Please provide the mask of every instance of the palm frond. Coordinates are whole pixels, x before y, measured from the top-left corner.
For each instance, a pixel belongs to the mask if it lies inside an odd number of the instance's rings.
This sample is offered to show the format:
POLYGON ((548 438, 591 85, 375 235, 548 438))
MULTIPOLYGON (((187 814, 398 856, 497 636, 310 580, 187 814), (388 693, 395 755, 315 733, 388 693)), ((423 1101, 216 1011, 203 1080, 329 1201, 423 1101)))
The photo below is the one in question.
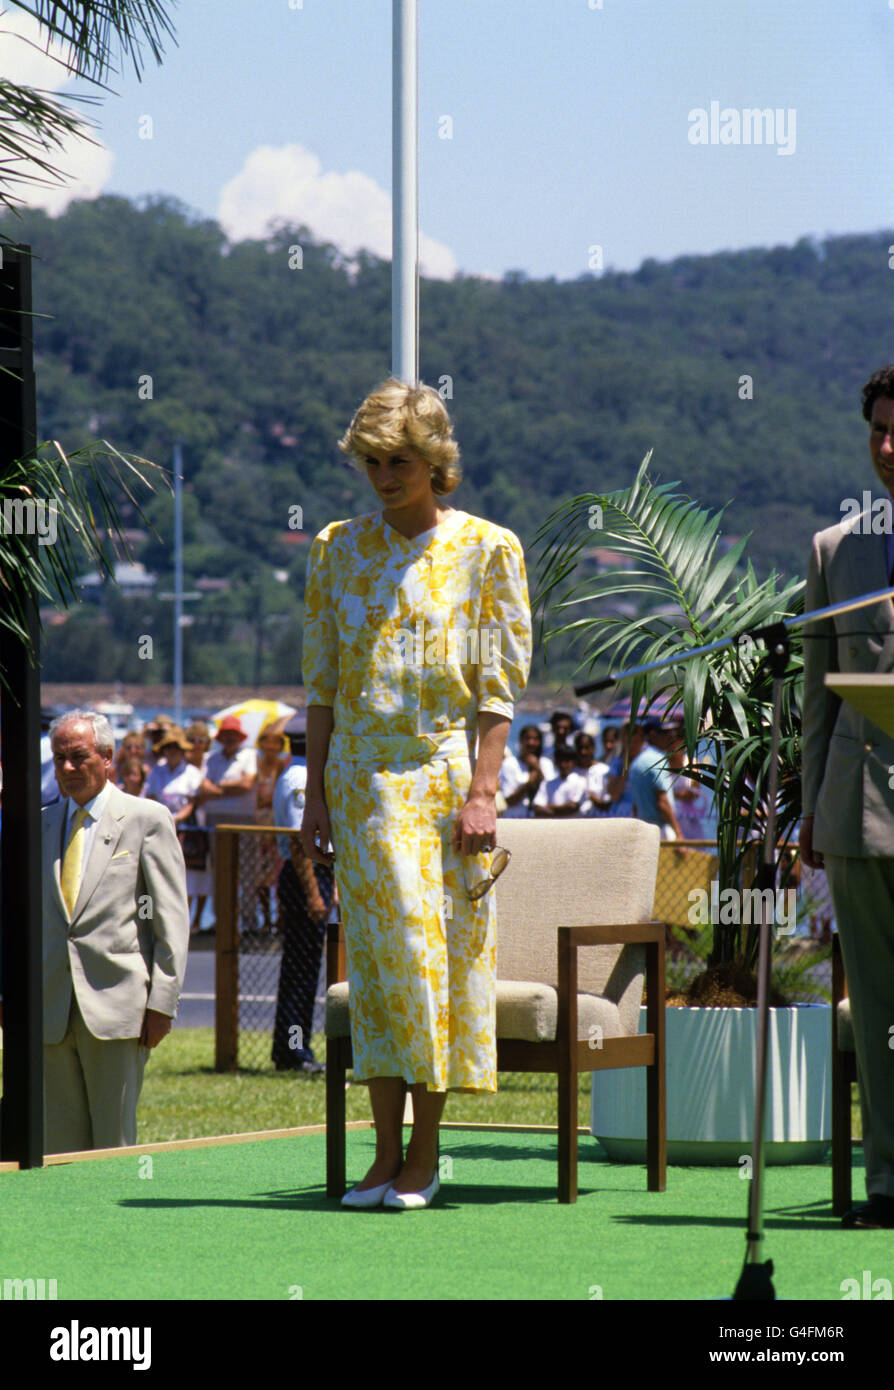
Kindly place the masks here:
POLYGON ((166 37, 176 41, 168 11, 171 7, 158 0, 30 0, 8 0, 17 8, 34 17, 64 49, 64 65, 79 77, 101 85, 113 67, 118 49, 131 61, 137 77, 142 75, 144 43, 157 63, 163 58, 163 42, 166 37))
MULTIPOLYGON (((8 2, 38 21, 46 35, 46 45, 38 45, 19 33, 15 37, 57 61, 61 67, 97 87, 104 88, 118 51, 131 60, 138 79, 141 75, 144 44, 157 63, 163 56, 162 40, 167 36, 176 42, 166 6, 157 0, 16 0, 8 2)), ((66 183, 68 175, 51 162, 52 155, 72 136, 96 144, 88 132, 92 125, 71 106, 96 104, 98 95, 69 95, 60 100, 50 92, 0 78, 0 205, 15 213, 25 200, 14 188, 54 187, 66 183)), ((0 243, 11 240, 4 234, 0 234, 0 243)))
MULTIPOLYGON (((723 887, 740 887, 747 856, 763 832, 770 773, 769 730, 773 686, 759 645, 745 637, 803 610, 803 582, 778 579, 775 571, 760 583, 749 561, 741 573, 747 536, 719 555, 723 510, 711 513, 683 494, 676 483, 655 484, 648 475, 650 454, 646 455, 629 489, 579 496, 560 506, 546 519, 535 540, 541 551, 535 600, 545 644, 561 635, 574 641, 579 657, 576 675, 607 667, 611 674, 662 661, 662 668, 630 679, 631 721, 661 693, 670 703, 681 705, 687 750, 694 765, 699 747, 709 749, 709 763, 689 769, 692 775, 712 792, 718 815, 718 874, 723 887), (631 567, 575 579, 582 552, 594 544, 593 516, 601 520, 597 543, 631 562, 631 567), (627 618, 607 609, 607 601, 634 603, 637 615, 627 618), (718 641, 730 641, 726 648, 691 656, 692 651, 718 641)), ((787 837, 800 815, 798 706, 802 669, 800 638, 793 638, 783 700, 777 809, 780 837, 787 837)), ((715 944, 716 960, 740 956, 749 964, 757 946, 757 929, 720 926, 715 944)))
MULTIPOLYGON (((12 191, 14 185, 29 187, 50 187, 63 183, 68 176, 50 161, 53 151, 62 149, 67 138, 76 136, 90 143, 98 143, 87 133, 94 125, 49 93, 35 88, 21 87, 0 77, 0 203, 13 211, 25 200, 12 191)), ((89 105, 98 99, 88 96, 66 97, 67 101, 89 105)))
MULTIPOLYGON (((42 602, 62 607, 79 600, 78 577, 85 565, 92 565, 111 577, 117 555, 133 559, 118 513, 117 494, 122 491, 157 536, 142 510, 138 493, 143 488, 154 494, 157 486, 172 487, 169 473, 147 459, 123 455, 105 439, 68 455, 56 441, 42 445, 32 456, 8 461, 0 476, 0 526, 3 540, 0 549, 0 625, 28 642, 24 600, 30 598, 38 608, 42 602), (44 524, 45 540, 35 523, 39 516, 44 524), (95 507, 90 490, 96 493, 95 507)), ((6 683, 5 671, 0 670, 0 682, 6 683)))

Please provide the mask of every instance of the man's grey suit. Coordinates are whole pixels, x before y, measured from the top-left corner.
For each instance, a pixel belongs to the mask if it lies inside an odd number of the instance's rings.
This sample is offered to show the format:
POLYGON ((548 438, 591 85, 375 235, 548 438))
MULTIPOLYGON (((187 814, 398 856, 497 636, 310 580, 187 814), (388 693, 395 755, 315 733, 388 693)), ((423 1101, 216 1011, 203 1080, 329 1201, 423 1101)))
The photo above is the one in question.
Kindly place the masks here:
MULTIPOLYGON (((894 1195, 894 1015, 894 740, 824 686, 824 675, 831 672, 894 673, 894 604, 885 600, 869 607, 811 624, 804 629, 803 814, 814 816, 813 847, 824 855, 845 965, 853 1020, 862 1109, 867 1193, 894 1195)), ((888 587, 885 535, 871 534, 869 512, 850 525, 842 522, 814 536, 805 599, 809 611, 888 587)))
POLYGON ((135 1114, 146 1053, 137 1045, 147 1008, 174 1017, 185 974, 189 937, 189 919, 183 858, 169 809, 156 802, 130 796, 109 785, 108 800, 93 833, 93 842, 70 919, 60 886, 67 801, 56 803, 42 812, 44 963, 44 1028, 47 1126, 45 1148, 50 1153, 136 1142, 135 1114))

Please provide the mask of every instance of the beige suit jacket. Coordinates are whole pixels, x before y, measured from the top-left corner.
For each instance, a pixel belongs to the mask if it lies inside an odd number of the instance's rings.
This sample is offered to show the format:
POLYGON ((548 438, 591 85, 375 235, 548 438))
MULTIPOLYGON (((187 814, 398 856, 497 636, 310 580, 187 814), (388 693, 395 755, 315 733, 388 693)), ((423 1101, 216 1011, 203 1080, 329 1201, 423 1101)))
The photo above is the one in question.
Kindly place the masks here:
MULTIPOLYGON (((894 856, 894 740, 823 685, 826 672, 894 673, 894 603, 885 600, 869 607, 805 626, 802 778, 803 814, 815 816, 813 844, 822 853, 859 858, 894 856)), ((887 587, 885 536, 869 531, 870 515, 865 512, 852 527, 841 523, 814 535, 805 596, 807 612, 887 587)))
POLYGON ((60 1043, 67 1027, 73 989, 88 1030, 101 1040, 139 1037, 147 1007, 169 1016, 175 1016, 185 974, 189 937, 189 918, 184 861, 170 811, 162 804, 127 795, 111 785, 106 806, 94 830, 91 851, 70 921, 61 890, 62 839, 66 810, 65 800, 45 808, 42 813, 44 971, 44 1042, 60 1043))

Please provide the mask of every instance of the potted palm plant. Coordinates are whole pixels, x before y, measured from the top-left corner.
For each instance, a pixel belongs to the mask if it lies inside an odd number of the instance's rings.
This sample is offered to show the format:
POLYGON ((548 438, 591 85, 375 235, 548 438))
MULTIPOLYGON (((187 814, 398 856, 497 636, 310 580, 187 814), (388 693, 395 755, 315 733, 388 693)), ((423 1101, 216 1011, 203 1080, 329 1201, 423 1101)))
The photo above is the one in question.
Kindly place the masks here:
MULTIPOLYGON (((751 887, 769 799, 772 684, 755 631, 803 611, 802 582, 782 580, 774 572, 759 582, 749 561, 740 569, 748 537, 720 550, 721 512, 708 513, 671 483, 658 485, 649 477, 650 452, 627 490, 574 497, 546 519, 536 539, 542 550, 537 602, 545 646, 561 634, 573 640, 581 652, 578 672, 594 673, 602 664, 612 672, 665 660, 671 664, 630 681, 632 720, 659 697, 681 712, 691 774, 711 791, 717 818, 717 879, 710 901, 745 908, 711 914, 712 942, 706 967, 687 987, 683 1008, 668 1011, 668 1153, 676 1161, 733 1160, 743 1153, 753 1112, 753 1029, 760 919, 751 887), (574 580, 582 552, 592 545, 595 529, 602 545, 626 557, 633 567, 574 580), (686 660, 687 651, 729 638, 733 645, 686 660), (638 607, 634 616, 621 616, 612 605, 633 599, 638 607)), ((767 1160, 812 1161, 827 1144, 830 1010, 788 1003, 776 993, 771 996, 775 1079, 782 1085, 770 1098, 767 1160)), ((794 636, 783 688, 777 803, 777 845, 787 843, 800 817, 799 714, 802 662, 800 636, 794 636)), ((637 1119, 645 1112, 630 1078, 610 1078, 608 1073, 594 1077, 595 1132, 615 1157, 639 1157, 637 1119), (629 1100, 631 1117, 614 1113, 629 1100)), ((774 918, 775 934, 788 937, 793 926, 784 912, 774 918)), ((776 882, 784 893, 792 863, 789 855, 776 882)))

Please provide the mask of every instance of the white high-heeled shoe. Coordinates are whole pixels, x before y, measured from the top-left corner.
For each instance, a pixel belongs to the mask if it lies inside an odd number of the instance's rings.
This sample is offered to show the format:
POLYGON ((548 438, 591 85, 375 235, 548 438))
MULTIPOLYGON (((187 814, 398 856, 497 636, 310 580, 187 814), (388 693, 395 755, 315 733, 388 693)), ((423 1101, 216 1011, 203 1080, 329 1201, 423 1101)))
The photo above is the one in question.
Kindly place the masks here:
POLYGON ((383 1205, 388 1208, 404 1210, 422 1209, 428 1207, 439 1190, 439 1180, 438 1171, 436 1170, 431 1183, 420 1192, 397 1193, 389 1184, 389 1190, 385 1195, 383 1205))
POLYGON ((341 1198, 341 1206, 359 1209, 373 1208, 381 1204, 391 1186, 391 1179, 383 1184, 359 1192, 355 1186, 341 1198))

